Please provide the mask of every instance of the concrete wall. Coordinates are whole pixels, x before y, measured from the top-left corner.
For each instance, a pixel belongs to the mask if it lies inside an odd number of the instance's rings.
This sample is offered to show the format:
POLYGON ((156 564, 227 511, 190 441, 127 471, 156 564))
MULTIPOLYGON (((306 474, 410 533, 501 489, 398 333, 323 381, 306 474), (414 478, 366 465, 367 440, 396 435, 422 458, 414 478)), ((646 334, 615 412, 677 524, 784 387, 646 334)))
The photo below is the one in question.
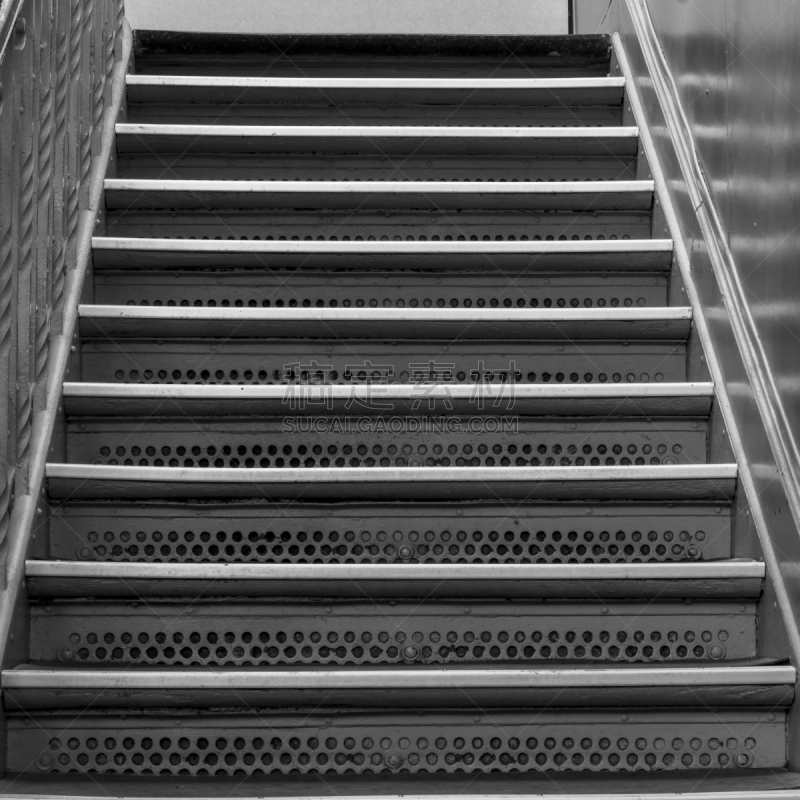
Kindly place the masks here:
POLYGON ((126 13, 132 28, 143 29, 206 32, 296 34, 355 33, 456 34, 564 34, 568 32, 568 0, 126 0, 126 13))

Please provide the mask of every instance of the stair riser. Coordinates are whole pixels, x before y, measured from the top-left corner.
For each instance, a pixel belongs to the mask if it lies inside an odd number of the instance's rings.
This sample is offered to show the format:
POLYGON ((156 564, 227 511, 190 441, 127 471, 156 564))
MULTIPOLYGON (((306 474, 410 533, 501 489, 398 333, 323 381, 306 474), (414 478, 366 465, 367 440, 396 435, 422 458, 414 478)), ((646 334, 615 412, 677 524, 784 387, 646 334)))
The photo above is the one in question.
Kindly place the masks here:
POLYGON ((246 209, 232 209, 221 215, 213 211, 171 211, 167 213, 146 210, 110 211, 107 217, 107 234, 114 237, 191 238, 276 239, 297 237, 308 240, 351 239, 398 241, 419 241, 424 237, 475 237, 474 241, 505 241, 528 236, 533 241, 559 240, 562 236, 569 240, 600 239, 649 239, 651 235, 651 220, 648 212, 562 212, 555 214, 535 212, 501 211, 491 212, 446 210, 442 211, 329 211, 250 211, 246 209))
POLYGON ((368 379, 402 384, 430 380, 446 383, 474 383, 477 376, 493 372, 495 384, 510 378, 514 382, 545 383, 665 383, 686 381, 686 346, 681 342, 620 344, 597 341, 557 344, 541 344, 526 342, 457 342, 449 346, 438 342, 389 344, 381 342, 330 340, 250 342, 176 341, 167 346, 155 342, 90 340, 82 344, 82 381, 117 383, 237 383, 271 385, 325 381, 336 384, 365 383, 368 379))
POLYGON ((239 271, 235 272, 199 271, 158 272, 121 270, 102 273, 95 278, 94 302, 98 304, 222 307, 341 307, 368 308, 392 306, 415 308, 620 308, 663 307, 667 305, 667 278, 662 274, 565 275, 561 273, 516 276, 512 285, 498 286, 497 275, 446 272, 436 275, 413 272, 377 273, 373 272, 325 274, 319 271, 239 271))
POLYGON ((376 715, 272 716, 255 719, 211 716, 165 717, 42 717, 10 719, 8 770, 50 772, 127 772, 135 774, 248 775, 409 773, 496 773, 558 771, 674 771, 703 768, 782 768, 786 762, 785 715, 781 712, 662 712, 649 710, 639 713, 592 712, 517 714, 507 711, 403 715, 382 712, 376 715), (40 755, 31 765, 31 753, 40 755))
POLYGON ((185 467, 204 466, 228 467, 493 466, 545 466, 707 463, 707 422, 694 420, 626 421, 615 422, 590 420, 567 423, 541 421, 514 417, 421 418, 396 416, 371 419, 350 416, 305 418, 289 417, 237 423, 218 419, 187 422, 166 420, 155 426, 150 420, 84 420, 69 426, 67 444, 69 462, 79 463, 185 467))
POLYGON ((652 604, 643 610, 639 605, 497 603, 342 603, 319 607, 278 604, 185 605, 152 603, 127 605, 62 603, 33 606, 31 622, 31 659, 79 664, 128 664, 206 666, 388 665, 480 663, 499 664, 556 661, 629 662, 663 662, 754 658, 756 653, 755 605, 738 603, 652 604))
POLYGON ((231 152, 220 155, 213 140, 201 151, 201 143, 194 146, 197 152, 182 152, 177 145, 156 156, 150 151, 121 153, 117 163, 117 176, 124 178, 216 179, 225 180, 317 180, 323 177, 328 180, 463 180, 490 179, 511 181, 634 180, 637 174, 636 156, 628 155, 609 156, 602 153, 588 153, 578 158, 554 155, 519 155, 483 154, 470 157, 438 153, 425 156, 414 154, 387 154, 337 155, 291 153, 275 156, 268 153, 231 152))
POLYGON ((231 505, 110 506, 69 504, 55 507, 51 513, 50 557, 70 560, 214 562, 249 561, 267 563, 297 563, 312 560, 322 563, 363 562, 486 563, 494 559, 506 563, 538 563, 704 559, 730 558, 730 516, 726 506, 623 506, 471 505, 457 509, 446 506, 295 505, 290 508, 256 503, 251 506, 231 505))

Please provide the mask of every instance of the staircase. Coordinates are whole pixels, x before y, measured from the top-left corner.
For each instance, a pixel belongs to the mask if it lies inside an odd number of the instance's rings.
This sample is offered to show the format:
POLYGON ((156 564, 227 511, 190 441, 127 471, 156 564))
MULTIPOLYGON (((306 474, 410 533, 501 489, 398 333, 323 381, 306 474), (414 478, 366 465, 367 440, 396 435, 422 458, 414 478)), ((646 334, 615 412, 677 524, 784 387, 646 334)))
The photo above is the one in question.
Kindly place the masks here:
POLYGON ((259 38, 143 36, 127 84, 127 107, 116 133, 115 176, 106 180, 104 234, 96 239, 73 365, 64 387, 65 453, 47 467, 50 538, 27 564, 30 660, 3 672, 10 792, 146 794, 156 782, 162 796, 254 794, 303 795, 394 793, 699 791, 697 787, 770 789, 789 785, 785 719, 794 694, 795 668, 760 653, 757 624, 766 571, 746 522, 732 457, 669 238, 626 93, 631 89, 606 38, 524 39, 513 53, 482 39, 454 45, 443 41, 300 38, 287 55, 259 38))

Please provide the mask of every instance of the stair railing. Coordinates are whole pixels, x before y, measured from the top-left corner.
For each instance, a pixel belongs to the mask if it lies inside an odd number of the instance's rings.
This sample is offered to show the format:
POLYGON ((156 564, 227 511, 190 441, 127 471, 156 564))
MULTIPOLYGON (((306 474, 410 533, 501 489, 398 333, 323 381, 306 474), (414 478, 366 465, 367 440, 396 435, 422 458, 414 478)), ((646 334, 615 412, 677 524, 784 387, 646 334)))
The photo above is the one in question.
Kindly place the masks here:
POLYGON ((102 195, 102 184, 113 145, 113 125, 121 102, 132 37, 124 16, 124 0, 0 0, 0 649, 0 660, 5 661, 6 645, 25 622, 24 606, 18 607, 24 582, 24 562, 38 530, 46 534, 44 466, 51 450, 63 447, 60 436, 52 436, 64 422, 60 407, 60 383, 76 367, 73 340, 78 300, 90 261, 92 235, 102 195))

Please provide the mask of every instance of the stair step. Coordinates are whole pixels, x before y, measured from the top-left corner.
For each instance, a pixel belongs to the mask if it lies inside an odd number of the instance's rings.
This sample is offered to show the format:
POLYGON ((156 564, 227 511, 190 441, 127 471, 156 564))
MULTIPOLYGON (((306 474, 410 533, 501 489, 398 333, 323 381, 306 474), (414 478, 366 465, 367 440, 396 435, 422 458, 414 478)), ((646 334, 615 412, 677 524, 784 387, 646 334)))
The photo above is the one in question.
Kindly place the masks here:
POLYGON ((301 153, 316 156, 326 155, 401 156, 467 155, 518 156, 539 157, 553 155, 586 156, 629 156, 637 154, 639 132, 637 127, 585 126, 577 127, 414 126, 408 125, 241 125, 118 123, 116 127, 116 144, 119 155, 134 153, 210 153, 216 155, 232 153, 301 153))
POLYGON ((731 554, 731 513, 728 505, 613 503, 502 504, 498 503, 441 504, 295 503, 288 505, 255 501, 244 503, 84 503, 71 501, 50 507, 50 558, 114 562, 313 563, 334 565, 339 563, 516 564, 691 561, 728 559, 731 554))
POLYGON ((491 467, 251 468, 148 467, 49 463, 45 469, 50 497, 61 499, 144 499, 205 497, 224 498, 262 497, 271 499, 340 500, 498 500, 508 499, 707 500, 731 501, 735 490, 737 470, 736 464, 697 464, 645 466, 491 467))
MULTIPOLYGON (((356 409, 343 416, 315 416, 311 421, 290 416, 292 404, 307 403, 308 394, 299 386, 280 417, 266 418, 187 419, 183 418, 88 418, 68 423, 66 439, 68 462, 97 465, 121 465, 140 468, 302 468, 310 470, 341 468, 510 468, 584 467, 706 464, 708 456, 708 422, 682 419, 605 419, 594 417, 572 421, 511 416, 512 398, 506 402, 503 416, 455 418, 440 400, 439 415, 433 418, 402 417, 384 408, 389 417, 362 417, 356 409)), ((322 411, 315 386, 311 400, 322 411)), ((376 406, 384 403, 379 395, 367 400, 376 406)))
POLYGON ((251 104, 309 105, 322 104, 340 107, 347 104, 401 105, 406 104, 462 105, 577 106, 621 105, 625 81, 623 77, 508 78, 499 77, 471 78, 259 77, 129 74, 126 78, 127 103, 189 103, 246 105, 251 104))
POLYGON ((497 414, 501 410, 522 415, 560 416, 649 417, 672 416, 706 417, 710 413, 714 392, 713 384, 704 382, 643 384, 590 384, 560 385, 505 383, 496 386, 447 384, 411 385, 333 385, 303 393, 298 386, 126 384, 65 382, 63 389, 65 411, 70 416, 135 416, 160 417, 254 415, 319 415, 321 411, 340 415, 357 408, 359 415, 381 415, 390 411, 404 415, 441 414, 443 410, 456 414, 497 414))
POLYGON ((312 309, 282 308, 204 308, 80 305, 78 311, 81 337, 146 338, 154 337, 295 338, 371 338, 414 339, 418 338, 523 339, 686 339, 691 329, 692 311, 690 307, 602 309, 414 309, 401 308, 361 309, 334 308, 312 309))
POLYGON ((106 179, 104 195, 107 209, 210 209, 331 209, 353 211, 368 209, 458 209, 551 211, 570 210, 630 210, 649 211, 653 202, 653 181, 579 181, 552 183, 504 182, 384 181, 294 181, 106 179))
MULTIPOLYGON (((763 562, 743 560, 692 563, 534 564, 380 564, 129 563, 53 561, 28 560, 25 567, 30 596, 45 597, 234 597, 262 597, 277 596, 308 597, 357 596, 380 597, 494 597, 576 599, 659 598, 758 598, 766 571, 763 562)), ((738 610, 743 614, 747 607, 741 604, 738 610)))
POLYGON ((93 302, 100 305, 124 305, 198 307, 374 308, 378 307, 441 308, 603 308, 668 307, 668 279, 663 271, 641 272, 579 272, 575 271, 515 273, 501 282, 489 261, 481 271, 450 270, 436 271, 406 270, 385 271, 371 270, 269 269, 190 269, 165 270, 136 268, 102 269, 96 274, 93 302))
POLYGON ((2 672, 2 686, 6 709, 29 709, 89 707, 262 707, 338 705, 361 706, 458 706, 468 703, 523 707, 681 706, 789 706, 793 698, 796 669, 790 666, 659 666, 611 668, 441 668, 246 669, 161 669, 138 667, 115 669, 49 669, 26 665, 2 672))
POLYGON ((144 605, 102 602, 62 602, 31 607, 31 660, 35 662, 68 662, 76 665, 129 664, 156 666, 248 666, 355 665, 500 663, 545 666, 548 661, 587 663, 611 662, 686 662, 752 659, 756 657, 756 610, 754 602, 653 602, 643 608, 641 603, 509 602, 505 599, 495 602, 377 602, 342 601, 326 605, 230 602, 222 606, 216 603, 150 602, 144 605))
POLYGON ((96 270, 119 269, 229 268, 233 267, 266 268, 377 269, 384 270, 413 269, 437 271, 451 269, 513 271, 539 270, 594 271, 667 271, 672 263, 673 241, 666 239, 631 239, 567 241, 283 241, 219 239, 94 237, 93 242, 93 265, 96 270))
MULTIPOLYGON (((516 712, 502 709, 428 712, 379 709, 376 713, 326 711, 240 715, 220 713, 154 715, 129 714, 42 714, 9 716, 8 769, 15 773, 31 769, 31 754, 36 754, 36 773, 59 775, 58 791, 69 787, 70 772, 127 772, 109 785, 114 776, 92 774, 88 796, 141 796, 144 786, 131 791, 130 775, 149 775, 148 783, 161 797, 340 797, 395 797, 397 792, 413 800, 434 797, 497 800, 514 796, 635 800, 673 800, 676 791, 688 800, 795 800, 796 788, 772 794, 765 789, 780 787, 786 760, 784 710, 718 709, 567 711, 516 712), (721 784, 734 793, 698 793, 698 787, 719 790, 721 784), (503 784, 488 791, 489 772, 503 784), (469 780, 468 787, 453 785, 450 780, 469 780), (244 776, 262 777, 257 784, 242 780, 244 776), (692 781, 676 782, 685 771, 692 781), (286 783, 289 777, 302 780, 299 785, 286 783)), ((43 797, 54 790, 52 783, 37 786, 36 797, 43 797)))

